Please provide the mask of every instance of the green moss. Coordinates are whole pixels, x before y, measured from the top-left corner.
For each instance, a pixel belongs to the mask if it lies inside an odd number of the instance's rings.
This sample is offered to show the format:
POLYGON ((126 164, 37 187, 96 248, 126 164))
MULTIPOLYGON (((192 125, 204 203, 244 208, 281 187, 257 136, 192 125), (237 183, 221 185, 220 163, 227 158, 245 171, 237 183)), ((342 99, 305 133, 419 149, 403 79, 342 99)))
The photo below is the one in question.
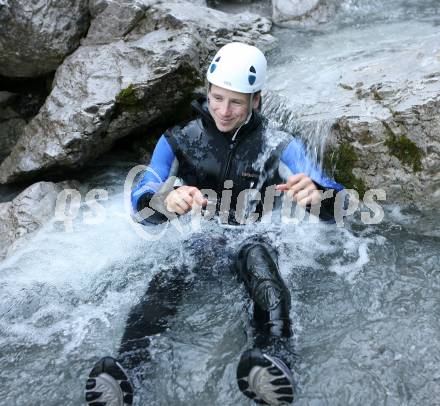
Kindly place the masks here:
POLYGON ((366 187, 362 179, 358 178, 353 174, 353 170, 358 160, 356 153, 352 145, 347 142, 344 142, 337 147, 330 149, 326 155, 324 162, 324 166, 328 172, 332 173, 336 181, 342 184, 345 188, 357 190, 361 199, 366 191, 366 187))
POLYGON ((383 99, 383 98, 378 92, 375 88, 372 92, 373 98, 374 100, 378 101, 382 101, 383 99))
POLYGON ((339 83, 339 86, 344 89, 347 90, 353 90, 353 87, 349 85, 343 83, 339 83))
POLYGON ((136 91, 133 85, 129 85, 128 87, 120 91, 120 92, 116 97, 116 101, 120 106, 129 107, 136 107, 142 104, 142 100, 137 99, 136 91))
POLYGON ((422 170, 422 166, 421 161, 423 155, 421 149, 412 141, 408 137, 404 135, 399 136, 394 133, 388 123, 383 122, 387 135, 387 139, 385 143, 389 150, 391 155, 396 156, 403 165, 411 166, 414 172, 418 172, 422 170))

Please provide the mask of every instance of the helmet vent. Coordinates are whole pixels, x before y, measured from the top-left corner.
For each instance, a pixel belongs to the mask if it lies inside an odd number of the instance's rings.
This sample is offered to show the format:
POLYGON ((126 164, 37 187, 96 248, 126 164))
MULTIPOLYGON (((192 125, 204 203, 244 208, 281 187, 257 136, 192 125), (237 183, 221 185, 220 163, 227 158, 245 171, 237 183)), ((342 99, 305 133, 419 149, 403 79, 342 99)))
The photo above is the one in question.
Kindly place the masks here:
POLYGON ((256 74, 256 71, 254 66, 251 66, 249 70, 251 72, 255 74, 256 74))
POLYGON ((249 84, 252 85, 254 84, 256 80, 256 76, 254 75, 249 75, 248 78, 249 84))
POLYGON ((210 69, 210 73, 213 73, 215 70, 217 66, 217 65, 213 63, 212 65, 211 63, 210 69))
POLYGON ((221 58, 220 56, 216 58, 215 61, 215 62, 219 62, 221 58))

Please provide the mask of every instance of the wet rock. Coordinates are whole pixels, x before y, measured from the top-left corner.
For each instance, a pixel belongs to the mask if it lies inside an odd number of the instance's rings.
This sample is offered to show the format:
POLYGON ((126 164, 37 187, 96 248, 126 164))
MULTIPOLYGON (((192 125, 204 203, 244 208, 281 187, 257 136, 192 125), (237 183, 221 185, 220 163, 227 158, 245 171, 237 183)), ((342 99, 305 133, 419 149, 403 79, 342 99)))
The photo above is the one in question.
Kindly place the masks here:
MULTIPOLYGON (((89 0, 89 10, 92 17, 95 18, 102 12, 110 5, 114 6, 121 5, 133 5, 136 7, 148 7, 156 5, 165 2, 164 0, 134 0, 136 1, 128 0, 89 0)), ((207 4, 206 0, 168 0, 167 3, 171 3, 173 2, 178 3, 185 2, 193 4, 202 6, 206 6, 207 4)))
MULTIPOLYGON (((6 113, 7 118, 3 121, 0 117, 0 162, 8 155, 15 145, 17 141, 22 134, 26 125, 27 124, 25 120, 19 117, 7 116, 13 113, 7 108, 6 113)), ((5 112, 0 110, 0 116, 3 116, 5 112)))
POLYGON ((227 4, 245 4, 247 5, 252 3, 256 1, 257 0, 209 0, 207 4, 211 7, 218 7, 222 4, 224 3, 227 4))
POLYGON ((191 3, 165 3, 148 7, 143 15, 139 3, 131 3, 123 14, 119 5, 108 5, 96 19, 84 44, 66 59, 56 72, 52 91, 39 113, 26 127, 22 136, 11 153, 0 166, 0 182, 5 183, 30 178, 67 167, 76 168, 108 150, 116 140, 148 126, 173 122, 188 106, 194 90, 204 83, 204 74, 209 58, 219 46, 234 40, 257 44, 263 48, 271 47, 275 39, 269 34, 271 24, 269 20, 250 14, 233 16, 191 3), (117 23, 108 25, 106 18, 117 23))
POLYGON ((22 192, 10 202, 0 204, 0 259, 2 259, 20 246, 34 233, 38 230, 54 216, 55 212, 55 207, 58 194, 65 188, 80 188, 77 182, 67 181, 58 183, 44 182, 39 182, 29 187, 22 192))
POLYGON ((113 0, 89 0, 89 10, 90 14, 93 19, 97 17, 101 12, 103 12, 112 1, 113 0))
POLYGON ((225 12, 234 14, 249 13, 249 12, 255 14, 271 19, 272 17, 272 7, 271 0, 208 0, 207 2, 208 6, 225 12))
POLYGON ((342 117, 337 120, 334 129, 334 136, 340 145, 351 145, 353 153, 356 158, 351 168, 353 176, 362 180, 366 189, 382 189, 386 191, 387 201, 407 204, 413 203, 420 207, 426 207, 438 205, 439 201, 438 190, 440 190, 440 144, 437 139, 440 129, 440 96, 433 100, 427 100, 423 103, 410 106, 404 109, 391 109, 388 115, 380 119, 366 120, 360 117, 342 117))
POLYGON ((14 232, 15 226, 13 217, 12 212, 12 201, 7 203, 0 203, 0 260, 5 257, 8 249, 14 240, 14 232))
POLYGON ((50 1, 42 0, 28 1, 8 0, 0 2, 0 75, 11 77, 36 77, 55 70, 61 63, 66 56, 78 47, 80 38, 86 33, 89 23, 89 14, 86 0, 62 0, 50 1))
POLYGON ((0 162, 11 150, 21 135, 26 123, 26 121, 12 108, 8 106, 17 95, 13 93, 0 91, 0 162))
POLYGON ((334 0, 272 0, 272 9, 273 22, 278 25, 289 27, 301 24, 315 24, 324 23, 328 21, 330 17, 334 15, 336 11, 339 2, 334 0))
POLYGON ((36 115, 43 104, 49 92, 49 88, 52 76, 42 78, 35 80, 19 80, 15 81, 10 79, 0 78, 0 88, 8 89, 4 91, 0 91, 0 162, 8 155, 22 134, 27 123, 36 115))
POLYGON ((82 41, 82 45, 99 44, 107 44, 120 39, 130 32, 144 16, 147 6, 140 2, 122 1, 100 2, 93 4, 92 7, 97 14, 90 26, 87 37, 82 41))
POLYGON ((421 208, 437 206, 440 202, 440 144, 438 136, 440 131, 440 34, 423 36, 423 41, 410 43, 391 53, 365 53, 358 59, 344 61, 343 66, 338 65, 337 74, 333 74, 335 68, 323 66, 314 73, 310 73, 307 84, 295 79, 294 87, 301 100, 288 102, 292 87, 286 86, 286 93, 264 95, 266 113, 283 128, 293 132, 301 132, 313 151, 322 147, 323 140, 327 139, 328 146, 327 163, 329 168, 340 182, 348 187, 357 189, 361 194, 368 189, 383 189, 387 196, 387 202, 399 204, 413 203, 421 208), (331 76, 331 80, 319 82, 318 75, 331 76), (313 100, 308 105, 305 100, 313 100))

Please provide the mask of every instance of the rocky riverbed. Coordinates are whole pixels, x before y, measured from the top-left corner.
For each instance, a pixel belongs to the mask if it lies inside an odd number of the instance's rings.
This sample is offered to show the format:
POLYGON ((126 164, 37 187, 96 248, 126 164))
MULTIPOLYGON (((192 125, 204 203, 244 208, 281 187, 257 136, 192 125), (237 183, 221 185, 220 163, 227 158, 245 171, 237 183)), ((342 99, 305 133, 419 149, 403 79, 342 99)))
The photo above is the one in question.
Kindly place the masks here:
MULTIPOLYGON (((296 404, 435 405, 440 394, 438 367, 440 352, 438 337, 440 225, 436 211, 440 200, 440 5, 438 0, 405 1, 329 0, 181 0, 167 1, 83 0, 51 2, 37 0, 26 6, 15 0, 0 0, 0 299, 1 404, 79 405, 83 400, 83 385, 92 363, 102 355, 115 355, 127 312, 138 301, 153 274, 182 256, 178 252, 183 237, 176 231, 159 242, 143 240, 128 223, 124 180, 131 168, 146 161, 161 130, 189 117, 188 101, 204 90, 203 71, 218 46, 238 39, 264 48, 269 60, 269 78, 262 108, 274 125, 296 133, 306 142, 311 156, 345 185, 362 193, 371 188, 385 190, 384 221, 371 228, 359 221, 359 210, 343 229, 315 223, 283 228, 276 245, 282 253, 280 266, 291 293, 299 383, 296 404), (61 197, 70 190, 70 202, 61 197)), ((186 299, 174 324, 175 328, 152 342, 154 360, 137 395, 137 404, 237 405, 245 402, 236 389, 234 378, 237 357, 247 347, 244 291, 231 278, 219 254, 214 277, 201 280, 195 295, 186 299)), ((272 232, 261 226, 228 239, 233 246, 249 233, 272 232)), ((206 233, 215 236, 224 232, 211 224, 206 233)), ((207 246, 207 257, 212 259, 214 250, 207 246)))

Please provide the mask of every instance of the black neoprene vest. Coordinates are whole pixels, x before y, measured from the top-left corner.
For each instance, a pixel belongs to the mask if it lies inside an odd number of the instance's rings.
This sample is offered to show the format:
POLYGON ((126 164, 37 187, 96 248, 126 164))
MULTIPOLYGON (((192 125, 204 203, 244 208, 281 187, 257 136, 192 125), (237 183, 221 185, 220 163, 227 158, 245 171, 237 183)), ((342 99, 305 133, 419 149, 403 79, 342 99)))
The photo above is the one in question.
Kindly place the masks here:
MULTIPOLYGON (((225 181, 232 181, 232 192, 231 207, 233 211, 236 206, 237 198, 240 192, 246 189, 258 189, 262 195, 262 201, 264 201, 264 194, 267 186, 283 183, 278 173, 280 156, 292 137, 286 133, 276 132, 276 137, 270 132, 266 130, 266 124, 259 113, 254 111, 248 123, 242 126, 233 141, 233 134, 220 132, 206 107, 196 101, 191 104, 201 117, 192 121, 183 127, 175 127, 167 131, 165 135, 177 158, 179 165, 177 176, 182 179, 185 184, 202 189, 210 189, 217 192, 219 199, 225 187, 225 181)), ((262 207, 261 203, 256 206, 256 212, 261 213, 262 207)), ((230 189, 230 182, 226 182, 226 189, 230 189)))

